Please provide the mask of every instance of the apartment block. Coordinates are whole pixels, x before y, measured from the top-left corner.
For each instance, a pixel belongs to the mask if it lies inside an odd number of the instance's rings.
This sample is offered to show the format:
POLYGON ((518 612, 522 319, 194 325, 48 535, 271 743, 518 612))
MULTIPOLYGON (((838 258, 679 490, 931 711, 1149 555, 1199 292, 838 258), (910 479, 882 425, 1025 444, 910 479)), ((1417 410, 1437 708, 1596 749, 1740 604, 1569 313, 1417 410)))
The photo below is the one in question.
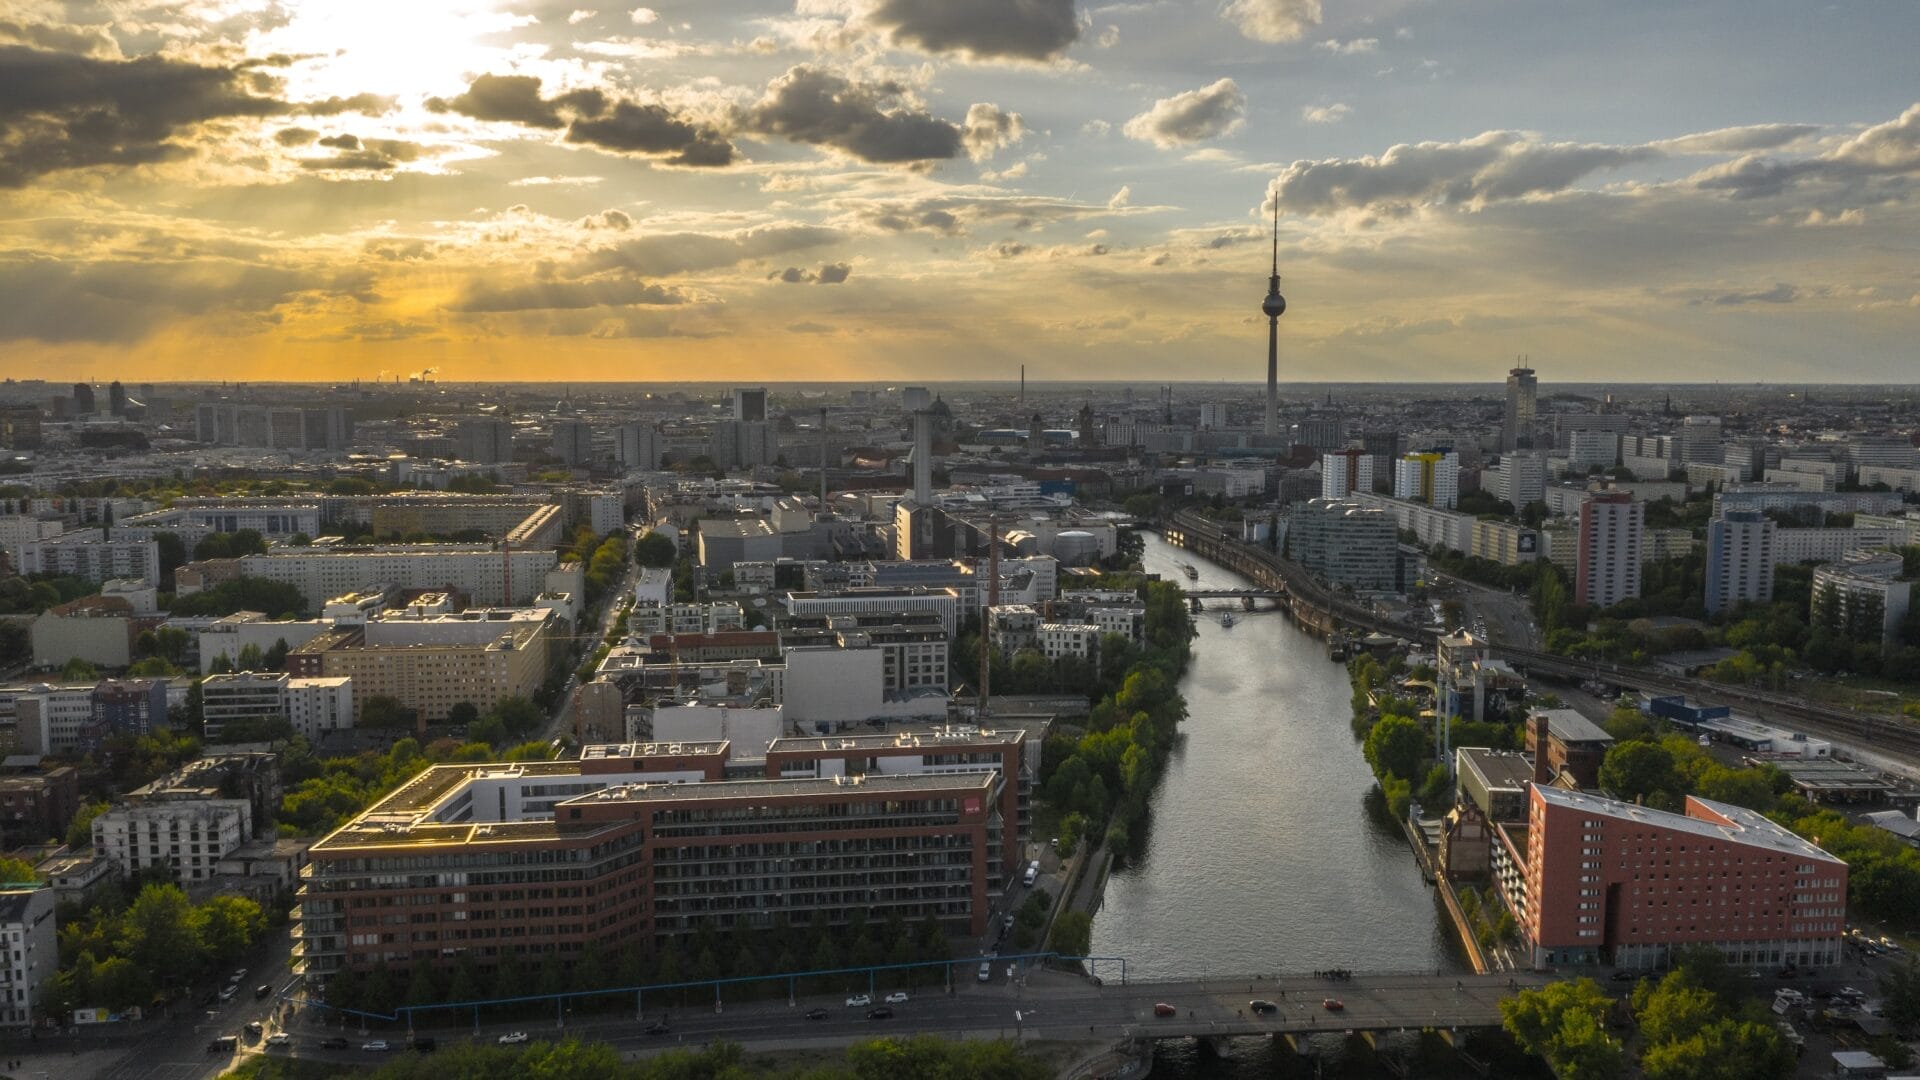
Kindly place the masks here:
POLYGON ((1630 495, 1610 492, 1594 494, 1580 505, 1575 597, 1580 603, 1602 607, 1638 597, 1640 593, 1644 516, 1644 505, 1633 500, 1630 495))

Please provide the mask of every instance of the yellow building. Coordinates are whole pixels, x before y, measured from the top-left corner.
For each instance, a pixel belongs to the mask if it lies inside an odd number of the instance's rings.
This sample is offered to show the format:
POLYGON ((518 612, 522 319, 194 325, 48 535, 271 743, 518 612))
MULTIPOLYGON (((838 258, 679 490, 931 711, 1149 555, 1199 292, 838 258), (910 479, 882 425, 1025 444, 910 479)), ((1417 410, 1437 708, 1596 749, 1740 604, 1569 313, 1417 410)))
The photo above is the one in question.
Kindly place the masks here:
POLYGON ((355 720, 368 698, 383 695, 397 699, 427 722, 443 721, 455 704, 468 701, 483 712, 501 700, 514 697, 532 698, 547 676, 554 621, 509 626, 498 636, 482 642, 433 642, 397 645, 366 645, 363 630, 351 629, 321 635, 287 654, 287 671, 297 677, 348 677, 353 679, 355 720))

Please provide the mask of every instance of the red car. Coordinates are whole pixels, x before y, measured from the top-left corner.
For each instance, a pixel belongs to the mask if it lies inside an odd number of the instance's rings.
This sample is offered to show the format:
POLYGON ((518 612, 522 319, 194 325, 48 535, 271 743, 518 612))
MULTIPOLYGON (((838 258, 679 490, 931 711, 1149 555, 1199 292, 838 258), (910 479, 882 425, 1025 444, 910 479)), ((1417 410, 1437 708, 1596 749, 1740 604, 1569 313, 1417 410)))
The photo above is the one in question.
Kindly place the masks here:
POLYGON ((1153 1007, 1154 1015, 1158 1017, 1169 1017, 1176 1016, 1178 1011, 1174 1005, 1167 1003, 1156 1003, 1153 1007))
POLYGON ((1337 998, 1329 998, 1323 1000, 1323 1008, 1328 1011, 1333 1012, 1339 1012, 1344 1010, 1344 1002, 1337 998))

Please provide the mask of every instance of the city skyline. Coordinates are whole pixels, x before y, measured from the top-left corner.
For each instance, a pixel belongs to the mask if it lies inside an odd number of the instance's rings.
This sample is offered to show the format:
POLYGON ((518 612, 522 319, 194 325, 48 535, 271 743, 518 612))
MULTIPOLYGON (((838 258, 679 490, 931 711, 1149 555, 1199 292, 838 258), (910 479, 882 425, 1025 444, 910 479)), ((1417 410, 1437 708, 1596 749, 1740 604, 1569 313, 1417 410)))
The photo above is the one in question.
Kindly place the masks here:
POLYGON ((1920 11, 1884 2, 1816 14, 1727 3, 1544 13, 1506 2, 1445 9, 1418 3, 1237 0, 1217 5, 885 0, 629 5, 476 2, 452 5, 30 3, 0 26, 0 376, 70 383, 88 372, 131 381, 388 381, 432 368, 441 381, 685 381, 944 383, 1008 380, 1022 363, 1033 383, 1259 382, 1268 214, 1279 212, 1280 383, 1498 383, 1522 353, 1547 382, 1890 383, 1911 372, 1920 305, 1911 183, 1920 173, 1920 106, 1896 78, 1920 11))

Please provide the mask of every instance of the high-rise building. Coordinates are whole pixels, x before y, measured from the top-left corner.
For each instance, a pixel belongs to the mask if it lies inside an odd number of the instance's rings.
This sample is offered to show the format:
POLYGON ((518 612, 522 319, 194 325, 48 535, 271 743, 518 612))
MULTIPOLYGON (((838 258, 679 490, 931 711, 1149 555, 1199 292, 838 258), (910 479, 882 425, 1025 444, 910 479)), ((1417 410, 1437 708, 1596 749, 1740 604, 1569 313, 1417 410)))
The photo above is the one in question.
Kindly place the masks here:
POLYGON ((1534 370, 1528 367, 1511 368, 1507 381, 1503 421, 1501 450, 1506 451, 1533 446, 1536 417, 1537 382, 1534 370))
POLYGON ((1578 474, 1585 474, 1596 468, 1609 469, 1618 464, 1620 437, 1615 431, 1579 428, 1568 431, 1567 455, 1569 468, 1578 474))
POLYGON ((1622 491, 1593 494, 1580 505, 1575 596, 1578 602, 1596 607, 1604 607, 1640 596, 1642 552, 1644 537, 1644 505, 1622 491))
POLYGON ((927 388, 919 386, 907 386, 901 390, 901 400, 903 408, 909 412, 915 412, 927 409, 931 406, 933 398, 930 392, 927 388))
POLYGON ((1293 425, 1292 440, 1295 444, 1308 446, 1321 451, 1337 449, 1346 446, 1345 425, 1343 418, 1336 416, 1310 416, 1293 425))
POLYGON ((461 418, 457 423, 454 431, 455 455, 459 460, 483 464, 507 463, 513 461, 513 432, 511 423, 503 418, 486 416, 461 418))
POLYGON ((1904 567, 1900 553, 1888 551, 1861 551, 1848 554, 1840 564, 1816 566, 1813 577, 1809 622, 1817 628, 1830 629, 1854 641, 1889 644, 1906 618, 1911 602, 1912 583, 1899 579, 1904 567))
POLYGON ((581 420, 557 420, 552 424, 551 441, 552 455, 570 466, 586 465, 592 462, 592 424, 581 420))
POLYGON ((1524 449, 1503 453, 1493 474, 1492 490, 1495 495, 1513 506, 1516 512, 1531 503, 1543 501, 1545 497, 1546 470, 1544 458, 1538 451, 1524 449))
POLYGON ((1773 544, 1775 529, 1773 521, 1760 511, 1729 511, 1709 522, 1707 532, 1705 606, 1709 615, 1746 601, 1765 602, 1771 600, 1773 592, 1773 544))
POLYGON ((622 425, 616 429, 615 453, 618 463, 625 469, 654 470, 660 467, 664 451, 664 442, 657 426, 648 422, 640 421, 622 425))
POLYGON ((0 407, 0 446, 9 449, 38 449, 42 442, 41 414, 38 408, 32 406, 0 407))
POLYGON ((76 415, 86 415, 95 412, 95 396, 92 387, 86 383, 75 383, 72 392, 73 410, 76 415))
POLYGON ((1394 497, 1450 510, 1458 502, 1460 465, 1458 456, 1449 448, 1437 448, 1430 451, 1407 454, 1396 461, 1394 480, 1394 497))
POLYGON ((1693 415, 1684 419, 1681 432, 1680 461, 1682 465, 1697 463, 1720 464, 1725 459, 1722 444, 1722 422, 1719 416, 1693 415))
POLYGON ((768 419, 768 394, 764 387, 757 388, 734 388, 731 393, 732 409, 732 419, 736 421, 761 422, 768 419))
POLYGON ((1210 402, 1199 405, 1199 426, 1203 429, 1220 429, 1228 426, 1228 407, 1227 403, 1210 402))
POLYGON ((118 417, 124 417, 127 412, 128 397, 123 385, 120 381, 116 380, 109 385, 109 410, 111 415, 118 417))
POLYGON ((1364 432, 1360 440, 1373 459, 1373 474, 1383 486, 1392 479, 1395 459, 1405 452, 1407 445, 1405 436, 1396 431, 1373 430, 1364 432))
POLYGON ((0 887, 0 940, 7 944, 0 952, 0 986, 6 993, 0 1000, 0 1027, 24 1028, 32 1024, 44 993, 52 985, 59 968, 55 913, 56 889, 44 884, 0 887))
POLYGON ((718 465, 727 468, 746 468, 774 463, 778 455, 777 435, 773 424, 765 421, 749 421, 731 420, 718 423, 711 429, 709 454, 718 465))
POLYGON ((1357 503, 1330 499, 1313 499, 1294 508, 1289 520, 1287 538, 1289 555, 1310 572, 1332 584, 1360 591, 1398 592, 1403 586, 1398 547, 1398 533, 1394 519, 1382 510, 1362 506, 1357 503))
POLYGON ((1322 472, 1321 497, 1329 499, 1343 499, 1354 493, 1371 493, 1373 489, 1373 457, 1364 448, 1352 447, 1324 453, 1321 463, 1322 472))

